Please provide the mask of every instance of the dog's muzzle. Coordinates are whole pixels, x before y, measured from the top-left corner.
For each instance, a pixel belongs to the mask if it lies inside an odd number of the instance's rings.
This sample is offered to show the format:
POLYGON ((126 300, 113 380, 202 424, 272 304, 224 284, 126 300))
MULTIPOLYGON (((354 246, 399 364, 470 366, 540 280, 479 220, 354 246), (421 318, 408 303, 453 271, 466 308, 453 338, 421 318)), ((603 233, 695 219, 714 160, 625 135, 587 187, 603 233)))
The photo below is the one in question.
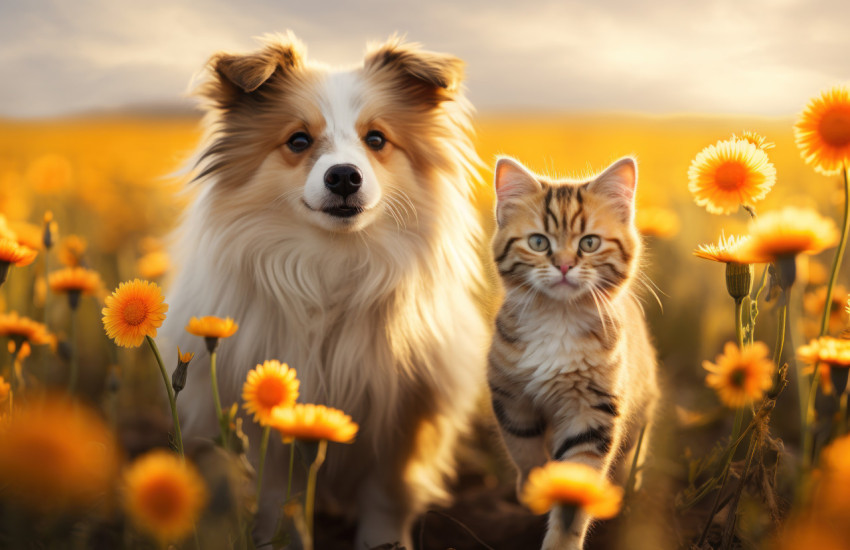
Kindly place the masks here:
POLYGON ((341 199, 341 204, 324 208, 324 212, 333 216, 345 218, 355 216, 363 211, 362 206, 351 204, 346 204, 348 197, 356 194, 360 189, 363 182, 363 175, 359 168, 351 164, 340 164, 329 167, 324 176, 324 182, 326 189, 341 199))

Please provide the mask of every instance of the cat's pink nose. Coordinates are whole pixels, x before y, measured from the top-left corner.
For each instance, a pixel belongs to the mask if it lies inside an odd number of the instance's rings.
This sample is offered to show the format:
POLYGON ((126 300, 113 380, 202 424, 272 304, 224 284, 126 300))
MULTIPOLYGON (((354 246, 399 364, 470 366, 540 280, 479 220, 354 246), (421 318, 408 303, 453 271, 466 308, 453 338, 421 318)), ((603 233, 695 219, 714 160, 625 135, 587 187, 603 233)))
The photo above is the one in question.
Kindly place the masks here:
POLYGON ((561 273, 565 275, 573 266, 572 264, 562 264, 560 267, 560 269, 561 273))

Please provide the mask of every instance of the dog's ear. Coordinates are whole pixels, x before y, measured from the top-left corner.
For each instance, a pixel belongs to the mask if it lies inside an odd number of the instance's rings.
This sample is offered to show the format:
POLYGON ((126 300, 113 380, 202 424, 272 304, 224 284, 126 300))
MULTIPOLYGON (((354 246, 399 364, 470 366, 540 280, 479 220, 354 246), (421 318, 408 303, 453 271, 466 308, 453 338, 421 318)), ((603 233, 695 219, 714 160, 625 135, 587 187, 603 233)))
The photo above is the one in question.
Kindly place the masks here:
POLYGON ((268 35, 263 38, 264 46, 261 50, 247 54, 216 53, 210 60, 208 64, 215 78, 200 90, 200 94, 221 103, 227 104, 241 94, 249 94, 257 90, 277 72, 286 73, 297 69, 303 65, 307 53, 303 45, 292 33, 284 35, 268 35))
POLYGON ((387 71, 406 78, 414 84, 431 88, 444 98, 448 99, 460 89, 460 84, 463 78, 463 71, 464 63, 459 59, 451 55, 422 50, 418 44, 412 43, 403 43, 399 37, 392 37, 385 43, 369 50, 364 61, 364 66, 367 72, 382 72, 387 71))

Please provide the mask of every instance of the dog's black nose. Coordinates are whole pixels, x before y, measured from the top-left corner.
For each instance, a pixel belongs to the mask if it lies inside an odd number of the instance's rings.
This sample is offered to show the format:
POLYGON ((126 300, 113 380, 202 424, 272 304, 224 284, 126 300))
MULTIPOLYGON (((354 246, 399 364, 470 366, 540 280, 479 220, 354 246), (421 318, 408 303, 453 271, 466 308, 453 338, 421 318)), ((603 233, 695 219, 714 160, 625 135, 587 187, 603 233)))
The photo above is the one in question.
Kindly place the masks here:
POLYGON ((344 198, 355 193, 360 189, 363 179, 362 173, 356 166, 349 164, 341 164, 330 167, 326 172, 324 177, 325 187, 332 192, 344 198))

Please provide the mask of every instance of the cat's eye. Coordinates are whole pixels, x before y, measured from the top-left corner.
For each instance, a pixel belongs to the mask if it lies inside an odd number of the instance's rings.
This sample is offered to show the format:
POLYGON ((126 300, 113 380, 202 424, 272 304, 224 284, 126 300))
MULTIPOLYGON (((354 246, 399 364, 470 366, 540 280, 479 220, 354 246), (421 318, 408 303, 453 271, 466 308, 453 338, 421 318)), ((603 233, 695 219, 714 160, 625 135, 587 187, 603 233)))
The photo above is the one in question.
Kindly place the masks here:
POLYGON ((297 153, 303 152, 305 150, 312 144, 312 139, 306 132, 295 132, 289 139, 286 144, 291 151, 297 153))
POLYGON ((529 237, 528 242, 530 248, 534 251, 541 252, 545 251, 550 248, 550 244, 549 239, 545 236, 541 234, 534 234, 529 237))
POLYGON ((369 148, 376 151, 383 149, 386 143, 386 138, 383 133, 373 130, 367 133, 364 139, 364 141, 369 148))
POLYGON ((601 243, 601 238, 596 235, 585 235, 579 242, 579 247, 581 251, 590 253, 596 251, 600 247, 601 243))

